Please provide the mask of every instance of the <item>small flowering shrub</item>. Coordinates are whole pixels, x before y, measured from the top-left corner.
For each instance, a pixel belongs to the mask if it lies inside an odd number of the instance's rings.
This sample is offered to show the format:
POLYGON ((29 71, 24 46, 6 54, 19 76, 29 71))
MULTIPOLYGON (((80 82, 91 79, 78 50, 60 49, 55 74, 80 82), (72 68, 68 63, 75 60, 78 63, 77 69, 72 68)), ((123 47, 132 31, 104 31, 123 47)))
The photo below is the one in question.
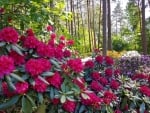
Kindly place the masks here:
POLYGON ((115 59, 122 58, 120 57, 127 52, 124 51, 118 52, 113 50, 111 51, 107 51, 107 55, 115 59))
POLYGON ((125 56, 120 59, 119 60, 118 65, 121 70, 122 74, 125 75, 129 76, 130 77, 134 75, 137 71, 141 71, 145 72, 143 71, 148 71, 148 68, 150 68, 150 56, 146 55, 139 55, 141 56, 137 55, 139 56, 132 55, 134 56, 130 55, 132 56, 125 56))

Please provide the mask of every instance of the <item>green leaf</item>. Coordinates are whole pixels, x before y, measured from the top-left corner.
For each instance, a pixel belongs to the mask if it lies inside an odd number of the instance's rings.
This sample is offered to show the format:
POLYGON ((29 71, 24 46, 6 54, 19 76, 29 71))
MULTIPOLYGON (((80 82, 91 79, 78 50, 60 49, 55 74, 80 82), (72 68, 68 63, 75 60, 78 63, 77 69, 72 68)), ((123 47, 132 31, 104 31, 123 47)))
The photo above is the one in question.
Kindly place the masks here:
POLYGON ((111 107, 110 106, 106 106, 106 109, 107 113, 114 113, 111 107))
POLYGON ((79 113, 83 113, 85 109, 86 109, 84 105, 80 105, 82 106, 79 108, 79 113))
POLYGON ((27 99, 31 102, 33 108, 36 108, 36 105, 33 99, 28 95, 26 95, 27 99))
POLYGON ((146 108, 145 107, 145 103, 143 102, 140 106, 140 113, 144 113, 146 108))
POLYGON ((22 98, 22 109, 23 113, 32 113, 32 105, 30 101, 24 96, 22 98))
POLYGON ((38 108, 36 113, 46 113, 46 105, 45 104, 41 104, 38 108))
POLYGON ((54 97, 54 91, 53 87, 50 87, 50 98, 53 99, 54 97))
POLYGON ((60 67, 59 63, 52 59, 50 60, 52 64, 56 66, 57 68, 61 68, 60 67))
POLYGON ((4 46, 6 43, 7 42, 0 42, 0 47, 4 46))
POLYGON ((21 82, 25 82, 20 76, 13 73, 10 74, 10 75, 17 80, 21 82))
POLYGON ((60 103, 65 103, 66 101, 66 96, 64 95, 62 95, 60 101, 62 102, 60 103))
POLYGON ((39 76, 38 78, 46 84, 49 85, 49 84, 43 77, 39 76))
POLYGON ((7 83, 9 87, 13 90, 16 90, 16 88, 12 82, 10 77, 9 76, 5 76, 6 78, 7 83))
POLYGON ((83 93, 81 93, 82 98, 86 99, 90 99, 90 98, 87 94, 83 93))
POLYGON ((0 104, 0 110, 3 110, 8 108, 12 106, 18 102, 20 96, 16 96, 12 97, 12 98, 5 102, 0 104))
POLYGON ((124 97, 121 104, 121 109, 122 111, 125 107, 127 103, 127 97, 124 97))
POLYGON ((19 54, 19 55, 23 56, 23 55, 22 51, 17 47, 18 46, 12 45, 12 50, 13 50, 19 54))
POLYGON ((40 103, 43 103, 43 99, 44 101, 42 93, 38 93, 38 99, 40 103))
POLYGON ((53 76, 55 74, 52 72, 46 72, 42 73, 42 76, 46 77, 49 76, 53 76))

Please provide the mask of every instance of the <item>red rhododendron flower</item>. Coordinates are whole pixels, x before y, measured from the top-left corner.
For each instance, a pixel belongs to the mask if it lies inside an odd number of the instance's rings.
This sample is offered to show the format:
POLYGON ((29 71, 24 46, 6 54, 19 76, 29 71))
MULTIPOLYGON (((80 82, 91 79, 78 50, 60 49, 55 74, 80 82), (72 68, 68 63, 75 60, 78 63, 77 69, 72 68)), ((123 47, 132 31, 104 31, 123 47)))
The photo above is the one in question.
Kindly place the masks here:
POLYGON ((141 93, 149 97, 150 97, 150 88, 147 86, 143 85, 142 87, 141 85, 139 89, 141 93))
POLYGON ((38 92, 42 93, 46 91, 47 87, 47 84, 46 84, 41 80, 38 78, 35 79, 35 84, 33 85, 33 89, 37 91, 38 92))
POLYGON ((119 110, 115 110, 115 112, 113 113, 123 113, 123 112, 119 110))
POLYGON ((147 80, 149 76, 145 74, 139 73, 140 74, 136 74, 131 78, 134 80, 139 80, 144 79, 142 80, 147 80))
POLYGON ((108 76, 112 76, 113 74, 113 70, 111 68, 107 68, 105 71, 105 75, 108 76))
POLYGON ((15 84, 16 90, 16 92, 19 94, 24 94, 28 91, 29 85, 27 82, 18 82, 15 84))
POLYGON ((78 77, 74 79, 73 78, 73 83, 77 85, 80 89, 84 90, 86 88, 85 83, 85 82, 84 78, 80 78, 78 77))
POLYGON ((71 57, 71 52, 68 50, 64 50, 63 55, 65 57, 71 57))
POLYGON ((22 56, 16 52, 15 51, 11 51, 9 54, 10 57, 13 58, 15 64, 18 65, 25 63, 25 58, 26 57, 22 56))
POLYGON ((104 63, 103 62, 103 56, 100 55, 95 58, 96 62, 98 62, 100 64, 104 63))
POLYGON ((65 41, 65 36, 62 35, 62 37, 61 35, 59 39, 63 41, 64 39, 65 41))
POLYGON ((24 46, 29 49, 36 49, 38 46, 39 42, 37 38, 33 36, 30 36, 26 37, 26 38, 23 43, 24 46))
POLYGON ((11 57, 4 55, 2 56, 0 56, 0 78, 3 78, 3 76, 8 75, 15 69, 14 62, 14 61, 11 57))
POLYGON ((67 100, 66 102, 62 104, 63 109, 68 112, 71 113, 73 113, 75 110, 76 106, 76 102, 74 101, 67 100))
POLYGON ((0 8, 0 14, 3 14, 5 10, 4 8, 0 8))
POLYGON ((17 43, 18 41, 19 36, 17 32, 14 28, 10 27, 6 27, 2 29, 0 35, 0 40, 12 43, 17 43))
POLYGON ((92 81, 92 83, 90 85, 91 89, 98 92, 102 90, 103 88, 102 84, 101 86, 100 83, 97 81, 92 81))
POLYGON ((54 33, 53 32, 50 36, 53 41, 56 37, 56 34, 54 33))
POLYGON ((114 75, 120 75, 121 73, 122 72, 118 69, 117 69, 115 70, 114 71, 114 75))
POLYGON ((60 59, 58 60, 62 59, 63 55, 63 53, 62 49, 61 49, 57 47, 56 46, 54 53, 55 58, 60 59))
POLYGON ((100 108, 101 102, 102 104, 102 99, 98 97, 95 93, 84 93, 89 97, 85 99, 85 98, 81 96, 81 100, 82 104, 90 106, 93 106, 95 108, 100 108))
POLYGON ((38 48, 37 46, 37 51, 38 55, 40 55, 42 57, 46 57, 50 58, 54 57, 54 48, 50 47, 52 46, 47 45, 44 43, 39 43, 38 48))
POLYGON ((105 60, 107 65, 113 65, 114 63, 113 59, 111 57, 107 56, 106 55, 105 60))
POLYGON ((27 36, 34 36, 34 33, 32 29, 28 29, 27 32, 26 30, 27 36))
POLYGON ((45 71, 48 71, 51 67, 51 65, 49 61, 45 59, 31 59, 29 60, 28 60, 25 66, 26 71, 33 77, 37 77, 37 76, 45 71))
POLYGON ((111 80, 110 87, 113 89, 117 90, 120 85, 120 83, 115 80, 111 80))
POLYGON ((67 65, 68 63, 68 65, 74 72, 79 73, 83 70, 83 67, 81 59, 77 59, 79 58, 75 59, 72 59, 68 60, 67 65))
POLYGON ((54 28, 50 25, 48 25, 46 29, 48 30, 46 31, 52 31, 53 29, 54 28))
POLYGON ((60 103, 60 99, 58 98, 54 98, 53 100, 52 98, 52 102, 54 105, 58 105, 60 103))
POLYGON ((72 46, 74 44, 74 40, 68 40, 67 43, 68 46, 72 46))
POLYGON ((53 76, 47 77, 46 79, 49 83, 51 85, 59 89, 60 89, 62 82, 62 78, 58 72, 55 72, 53 76))
POLYGON ((91 75, 94 80, 99 80, 101 75, 100 76, 99 72, 96 72, 96 71, 91 74, 91 75))
POLYGON ((84 67, 87 68, 93 68, 94 66, 94 62, 91 60, 89 60, 85 62, 84 67))
POLYGON ((108 85, 108 80, 104 77, 100 77, 99 80, 100 82, 103 86, 108 85))
POLYGON ((109 105, 112 101, 116 100, 117 97, 116 96, 113 92, 107 91, 104 92, 104 96, 103 100, 105 104, 109 105))
POLYGON ((59 42, 59 44, 57 46, 58 48, 63 49, 65 48, 65 43, 61 42, 59 42))
POLYGON ((11 92, 9 88, 9 87, 6 82, 3 82, 2 85, 2 91, 5 96, 10 97, 14 96, 16 93, 16 92, 12 90, 11 92))
POLYGON ((52 47, 55 47, 55 40, 54 39, 50 39, 48 42, 48 45, 52 47))

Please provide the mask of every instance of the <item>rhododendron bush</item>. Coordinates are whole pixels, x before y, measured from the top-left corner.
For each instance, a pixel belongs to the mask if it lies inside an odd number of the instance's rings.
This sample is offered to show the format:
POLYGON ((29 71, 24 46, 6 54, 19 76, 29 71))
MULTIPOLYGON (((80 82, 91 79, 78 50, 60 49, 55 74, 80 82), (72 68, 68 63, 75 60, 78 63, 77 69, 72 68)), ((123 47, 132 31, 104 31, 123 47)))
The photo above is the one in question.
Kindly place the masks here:
POLYGON ((48 27, 47 32, 49 35, 49 42, 44 42, 38 39, 32 30, 33 29, 28 29, 24 35, 20 35, 16 29, 12 27, 6 27, 0 30, 0 97, 0 112, 7 113, 74 113, 120 113, 125 112, 130 113, 134 111, 143 113, 149 110, 149 96, 150 98, 149 78, 145 75, 136 75, 132 78, 122 76, 120 70, 117 68, 115 68, 115 63, 113 59, 108 56, 104 56, 97 54, 91 59, 83 63, 80 58, 77 58, 69 48, 74 43, 72 40, 68 40, 63 36, 58 36, 51 31, 51 27, 48 27), (141 77, 143 77, 141 81, 141 77))

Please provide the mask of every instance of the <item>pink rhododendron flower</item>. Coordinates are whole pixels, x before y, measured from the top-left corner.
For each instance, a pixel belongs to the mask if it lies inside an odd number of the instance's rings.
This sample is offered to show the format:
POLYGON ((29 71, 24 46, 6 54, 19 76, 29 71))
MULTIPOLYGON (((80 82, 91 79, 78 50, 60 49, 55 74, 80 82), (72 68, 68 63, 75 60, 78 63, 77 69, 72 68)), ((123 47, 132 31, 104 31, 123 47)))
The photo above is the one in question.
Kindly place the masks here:
POLYGON ((113 101, 116 100, 117 97, 116 96, 113 92, 107 91, 105 91, 104 94, 103 102, 108 105, 113 101))
POLYGON ((76 102, 74 101, 67 100, 66 102, 62 104, 62 108, 66 111, 70 113, 73 113, 75 110, 76 106, 76 102))
POLYGON ((71 57, 71 52, 70 51, 66 49, 65 51, 64 49, 63 56, 66 57, 71 57))
POLYGON ((37 51, 38 55, 40 55, 42 57, 46 57, 50 58, 54 57, 54 48, 50 47, 52 46, 47 45, 44 43, 39 43, 38 48, 37 46, 37 51))
POLYGON ((92 81, 92 83, 90 85, 91 89, 98 92, 102 90, 103 88, 103 86, 97 81, 92 81))
POLYGON ((113 70, 111 68, 107 68, 106 70, 105 68, 105 75, 108 76, 112 76, 113 74, 113 70))
POLYGON ((0 78, 2 78, 6 75, 8 75, 15 69, 14 62, 14 61, 11 57, 4 55, 2 56, 0 56, 0 78))
POLYGON ((41 80, 38 78, 35 79, 35 84, 33 85, 33 89, 37 91, 38 92, 42 93, 46 91, 47 87, 47 84, 46 84, 41 80))
POLYGON ((104 77, 100 77, 99 80, 100 82, 103 86, 108 85, 108 80, 104 77))
POLYGON ((55 58, 60 59, 58 60, 62 59, 63 55, 63 53, 62 49, 61 49, 57 47, 56 46, 54 53, 55 58))
POLYGON ((70 46, 74 45, 74 40, 68 40, 67 43, 68 46, 70 46))
POLYGON ((2 82, 2 91, 5 96, 10 97, 14 96, 15 95, 15 91, 10 91, 9 87, 6 82, 2 82))
POLYGON ((53 100, 52 98, 52 102, 54 105, 58 105, 60 103, 60 99, 58 98, 54 98, 53 100))
POLYGON ((140 86, 139 91, 143 94, 149 97, 150 97, 150 88, 148 86, 144 85, 142 86, 140 86))
POLYGON ((107 65, 113 65, 114 63, 113 59, 111 57, 107 56, 106 55, 105 60, 107 65))
POLYGON ((54 33, 53 32, 50 36, 53 41, 56 37, 56 34, 54 33))
POLYGON ((62 78, 58 72, 55 72, 53 76, 47 77, 46 79, 49 83, 51 85, 59 89, 60 89, 62 82, 62 78))
POLYGON ((0 14, 3 14, 5 10, 4 8, 0 8, 0 14))
POLYGON ((34 36, 34 33, 32 29, 28 29, 27 32, 26 30, 27 36, 34 36))
POLYGON ((36 49, 38 46, 39 42, 37 38, 33 36, 30 36, 26 37, 26 38, 23 43, 24 47, 28 48, 29 49, 36 49))
POLYGON ((121 71, 119 69, 115 69, 117 70, 114 70, 114 75, 116 75, 116 76, 121 74, 121 71))
POLYGON ((99 80, 101 75, 100 76, 99 72, 94 71, 91 75, 94 80, 99 80))
POLYGON ((120 83, 115 80, 111 80, 110 85, 111 88, 117 90, 119 88, 120 84, 120 83))
POLYGON ((19 94, 23 94, 27 93, 27 92, 29 88, 29 84, 26 82, 17 82, 15 85, 16 89, 16 93, 19 94))
POLYGON ((55 40, 54 39, 50 39, 48 42, 48 45, 52 47, 55 47, 55 40))
POLYGON ((81 100, 82 104, 90 106, 93 106, 95 108, 100 108, 101 102, 102 104, 102 99, 98 97, 95 93, 87 93, 85 94, 89 97, 86 99, 85 98, 81 96, 81 100))
POLYGON ((80 77, 73 79, 73 83, 77 85, 79 88, 83 90, 86 89, 85 82, 84 78, 78 78, 80 77))
POLYGON ((10 57, 13 58, 15 64, 18 65, 25 63, 25 58, 26 57, 22 56, 16 52, 15 51, 11 51, 9 54, 10 57))
POLYGON ((65 41, 65 36, 62 35, 62 37, 61 35, 59 39, 63 41, 64 39, 65 41))
POLYGON ((54 28, 50 25, 48 25, 46 29, 48 30, 46 31, 52 31, 53 29, 54 28))
POLYGON ((93 68, 94 66, 94 62, 91 60, 89 60, 85 62, 84 67, 87 68, 93 68))
POLYGON ((103 56, 100 55, 95 58, 96 62, 99 62, 97 63, 102 64, 104 59, 103 56))
POLYGON ((77 59, 79 58, 75 59, 72 59, 68 60, 67 65, 68 63, 68 65, 74 72, 79 73, 83 70, 83 65, 81 59, 77 59))
POLYGON ((7 27, 3 28, 0 32, 0 41, 4 41, 12 43, 17 43, 19 38, 18 32, 13 28, 11 27, 7 27))
POLYGON ((48 71, 51 67, 51 65, 49 61, 45 59, 35 59, 31 58, 33 59, 28 60, 25 66, 26 71, 33 77, 36 77, 45 71, 48 71))
POLYGON ((136 74, 131 78, 134 80, 139 80, 144 79, 142 80, 147 80, 149 76, 145 74, 141 73, 137 74, 136 74))
POLYGON ((123 112, 119 110, 115 110, 115 112, 113 113, 123 113, 123 112))

